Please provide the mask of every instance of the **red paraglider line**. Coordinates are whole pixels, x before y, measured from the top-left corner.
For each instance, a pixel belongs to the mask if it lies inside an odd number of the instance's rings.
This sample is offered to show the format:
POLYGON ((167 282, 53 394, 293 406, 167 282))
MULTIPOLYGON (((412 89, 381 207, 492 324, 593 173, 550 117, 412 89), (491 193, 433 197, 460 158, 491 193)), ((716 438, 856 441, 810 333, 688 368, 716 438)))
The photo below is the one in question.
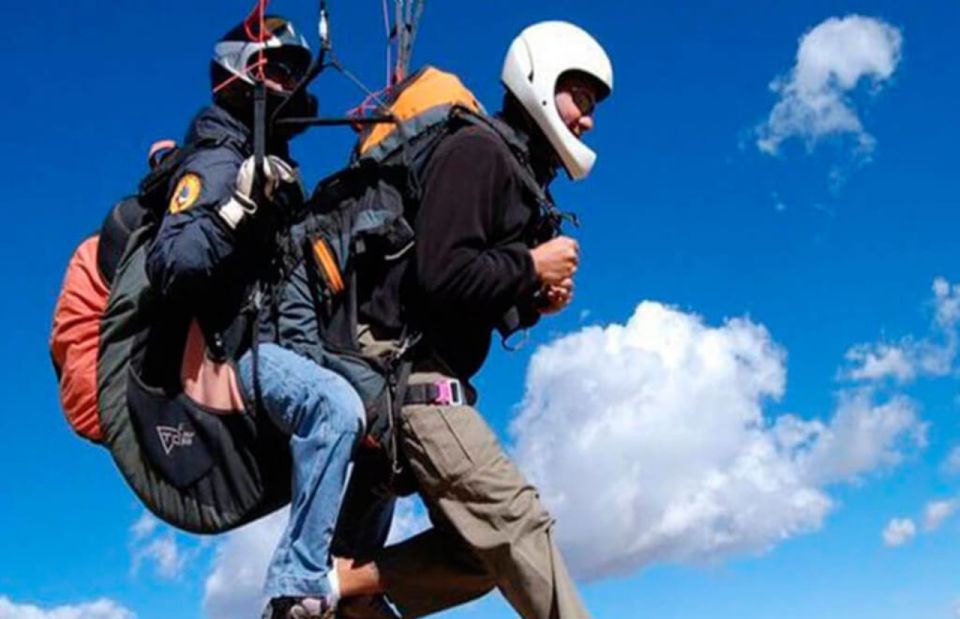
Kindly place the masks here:
MULTIPOLYGON (((257 0, 256 4, 244 23, 245 30, 248 38, 262 44, 266 41, 265 13, 270 0, 257 0), (258 25, 257 32, 253 33, 253 25, 256 21, 258 25)), ((263 46, 258 53, 258 58, 256 66, 257 70, 257 78, 262 81, 265 76, 264 68, 266 63, 263 46)))
MULTIPOLYGON (((244 29, 247 36, 250 40, 263 44, 266 40, 265 12, 270 0, 257 0, 255 5, 244 21, 244 29), (258 24, 257 31, 254 31, 254 24, 258 24)), ((213 88, 213 93, 216 94, 237 80, 249 75, 255 70, 256 79, 261 80, 265 79, 265 70, 266 60, 263 48, 260 48, 256 62, 244 68, 242 73, 233 75, 217 85, 213 88)))

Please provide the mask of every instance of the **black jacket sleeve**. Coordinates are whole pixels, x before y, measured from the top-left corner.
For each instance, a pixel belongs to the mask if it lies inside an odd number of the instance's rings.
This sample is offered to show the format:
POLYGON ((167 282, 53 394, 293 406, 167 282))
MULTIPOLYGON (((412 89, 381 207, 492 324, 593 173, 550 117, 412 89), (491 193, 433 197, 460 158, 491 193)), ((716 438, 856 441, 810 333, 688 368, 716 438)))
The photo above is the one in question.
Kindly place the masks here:
POLYGON ((481 315, 493 325, 506 310, 532 295, 539 285, 533 262, 523 234, 530 208, 523 203, 521 190, 507 156, 512 156, 496 138, 483 132, 466 130, 452 137, 435 153, 425 175, 423 197, 417 220, 417 245, 416 254, 417 276, 423 299, 433 311, 481 315))

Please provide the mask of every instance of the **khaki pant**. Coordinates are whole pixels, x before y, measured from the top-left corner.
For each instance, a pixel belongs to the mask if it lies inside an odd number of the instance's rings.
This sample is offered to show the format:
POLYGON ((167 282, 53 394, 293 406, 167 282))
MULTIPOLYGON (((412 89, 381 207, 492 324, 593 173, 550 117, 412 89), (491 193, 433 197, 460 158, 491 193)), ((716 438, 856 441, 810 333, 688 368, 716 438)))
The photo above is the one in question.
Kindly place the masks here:
MULTIPOLYGON (((537 492, 505 454, 493 432, 474 407, 410 405, 403 408, 398 440, 416 478, 434 527, 410 540, 382 550, 376 557, 389 596, 406 617, 420 617, 478 598, 496 586, 523 619, 584 619, 589 618, 552 537, 552 519, 541 504, 537 492)), ((440 374, 422 373, 412 375, 411 384, 434 382, 440 374)))

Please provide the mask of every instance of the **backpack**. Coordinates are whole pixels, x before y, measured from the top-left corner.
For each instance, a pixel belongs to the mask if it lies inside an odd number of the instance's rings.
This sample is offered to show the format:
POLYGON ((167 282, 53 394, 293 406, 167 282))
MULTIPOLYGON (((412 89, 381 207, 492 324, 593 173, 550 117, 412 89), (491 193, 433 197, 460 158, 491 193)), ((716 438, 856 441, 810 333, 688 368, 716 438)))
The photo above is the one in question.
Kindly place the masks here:
POLYGON ((382 452, 387 467, 385 484, 396 491, 395 481, 403 471, 394 431, 413 362, 420 352, 421 335, 407 325, 400 302, 400 290, 415 241, 413 227, 421 196, 421 182, 427 163, 443 139, 466 126, 479 126, 498 134, 509 146, 525 186, 541 207, 541 220, 548 223, 549 235, 555 234, 563 217, 537 182, 512 129, 488 114, 456 76, 427 65, 394 87, 385 103, 393 122, 367 126, 360 134, 348 167, 319 182, 307 204, 305 219, 296 230, 286 254, 285 274, 306 269, 317 313, 322 351, 316 361, 340 373, 356 388, 366 407, 368 422, 363 446, 382 452), (382 323, 393 325, 396 337, 390 346, 369 347, 358 340, 362 291, 373 282, 382 288, 376 303, 382 323))
MULTIPOLYGON (((243 349, 245 333, 232 334, 228 359, 210 354, 205 332, 194 322, 167 320, 144 272, 146 254, 165 211, 171 182, 183 162, 199 149, 224 147, 230 138, 204 138, 172 151, 140 183, 138 192, 113 206, 99 232, 84 240, 71 258, 55 311, 50 345, 66 419, 78 434, 108 449, 123 477, 150 511, 173 526, 196 533, 215 533, 241 526, 289 502, 289 457, 286 437, 243 402, 238 393, 233 360, 243 349)), ((237 320, 237 331, 246 330, 246 322, 237 320)))
POLYGON ((97 400, 96 368, 100 341, 100 320, 106 307, 111 285, 128 239, 134 232, 148 221, 162 216, 166 184, 188 151, 177 148, 175 142, 163 140, 152 145, 149 158, 152 170, 142 182, 137 194, 126 196, 111 208, 98 231, 84 239, 75 250, 69 261, 55 308, 49 344, 52 361, 59 385, 61 403, 67 422, 79 436, 94 443, 101 443, 103 439, 97 400), (160 149, 164 150, 162 160, 157 154, 160 149))

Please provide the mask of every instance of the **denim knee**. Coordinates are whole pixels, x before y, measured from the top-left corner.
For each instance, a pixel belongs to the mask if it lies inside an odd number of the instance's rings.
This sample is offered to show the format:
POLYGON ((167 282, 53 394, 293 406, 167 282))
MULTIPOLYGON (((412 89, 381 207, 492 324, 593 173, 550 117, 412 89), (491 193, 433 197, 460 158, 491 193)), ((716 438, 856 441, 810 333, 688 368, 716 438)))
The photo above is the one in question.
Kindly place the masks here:
POLYGON ((346 379, 328 369, 318 366, 318 376, 313 385, 313 396, 323 401, 317 403, 316 410, 325 410, 325 420, 334 431, 340 433, 358 433, 362 431, 365 425, 365 410, 362 402, 356 391, 346 379))
MULTIPOLYGON (((257 352, 259 386, 265 410, 274 422, 286 432, 302 436, 310 434, 323 424, 338 433, 361 431, 365 420, 364 407, 356 391, 343 377, 294 352, 273 344, 266 343, 259 346, 257 352)), ((241 383, 251 400, 254 392, 253 382, 252 353, 248 352, 239 362, 241 383)))

